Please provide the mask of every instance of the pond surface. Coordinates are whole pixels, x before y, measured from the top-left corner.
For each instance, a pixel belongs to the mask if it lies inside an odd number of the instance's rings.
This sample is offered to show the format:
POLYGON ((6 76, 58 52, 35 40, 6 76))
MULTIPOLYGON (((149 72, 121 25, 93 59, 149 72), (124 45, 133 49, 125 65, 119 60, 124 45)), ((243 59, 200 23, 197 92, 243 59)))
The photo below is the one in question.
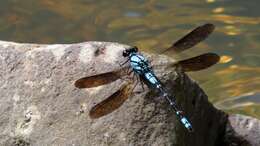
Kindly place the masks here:
POLYGON ((178 39, 197 26, 206 23, 212 23, 216 25, 214 33, 205 41, 178 56, 171 54, 178 58, 187 58, 207 52, 213 52, 218 53, 221 57, 220 63, 206 70, 189 74, 198 82, 209 96, 209 100, 213 102, 216 106, 225 110, 231 113, 241 113, 260 118, 260 29, 260 12, 259 8, 260 4, 259 0, 193 0, 184 0, 180 1, 166 0, 157 1, 153 0, 111 0, 107 1, 83 0, 6 0, 0 2, 0 40, 14 41, 30 43, 75 43, 85 41, 112 41, 139 46, 143 50, 151 52, 155 52, 170 45, 173 41, 178 39))

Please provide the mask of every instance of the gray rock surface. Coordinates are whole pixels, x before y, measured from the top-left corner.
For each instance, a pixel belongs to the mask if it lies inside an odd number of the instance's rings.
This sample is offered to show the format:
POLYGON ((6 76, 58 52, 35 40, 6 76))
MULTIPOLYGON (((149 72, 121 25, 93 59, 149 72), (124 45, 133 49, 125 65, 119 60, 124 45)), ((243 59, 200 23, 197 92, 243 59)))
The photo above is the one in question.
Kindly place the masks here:
POLYGON ((226 129, 225 140, 225 144, 222 145, 237 146, 260 146, 260 120, 247 116, 236 114, 231 114, 233 115, 229 115, 226 129))
MULTIPOLYGON (((82 77, 107 72, 120 68, 119 64, 126 60, 122 56, 122 51, 129 46, 116 43, 102 42, 89 42, 74 44, 57 44, 53 45, 23 44, 0 41, 0 132, 0 145, 28 145, 39 146, 43 145, 94 146, 110 145, 117 146, 134 146, 138 145, 167 146, 173 145, 184 146, 209 146, 218 145, 223 138, 225 130, 226 116, 223 112, 215 109, 208 101, 206 95, 200 87, 192 80, 188 76, 177 69, 169 69, 164 66, 156 67, 158 65, 173 62, 165 56, 151 55, 145 54, 152 62, 155 67, 155 71, 171 92, 175 94, 177 99, 177 103, 180 105, 192 122, 194 129, 194 133, 188 133, 176 119, 175 115, 170 109, 169 105, 146 87, 144 92, 137 92, 132 96, 118 109, 110 114, 99 119, 89 119, 88 112, 93 105, 99 102, 115 92, 123 82, 119 79, 113 83, 95 88, 85 89, 80 90, 74 87, 74 81, 82 77)), ((136 90, 142 89, 139 84, 136 90)))

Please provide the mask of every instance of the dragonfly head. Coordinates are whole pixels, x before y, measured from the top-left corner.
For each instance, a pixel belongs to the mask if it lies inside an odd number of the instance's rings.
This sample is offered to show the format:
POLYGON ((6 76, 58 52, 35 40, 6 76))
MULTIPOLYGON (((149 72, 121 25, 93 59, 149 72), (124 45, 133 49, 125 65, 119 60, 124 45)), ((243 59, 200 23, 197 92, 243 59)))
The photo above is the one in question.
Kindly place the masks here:
POLYGON ((138 48, 135 46, 131 48, 129 48, 123 51, 123 55, 124 57, 128 57, 131 53, 135 53, 138 52, 138 48))

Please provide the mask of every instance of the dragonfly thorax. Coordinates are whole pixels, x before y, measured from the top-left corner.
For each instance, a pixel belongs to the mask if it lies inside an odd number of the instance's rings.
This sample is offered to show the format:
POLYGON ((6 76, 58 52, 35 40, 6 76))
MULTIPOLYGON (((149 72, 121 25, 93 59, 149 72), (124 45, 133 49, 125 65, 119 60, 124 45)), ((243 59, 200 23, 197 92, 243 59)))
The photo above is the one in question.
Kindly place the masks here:
POLYGON ((131 58, 129 58, 130 60, 130 64, 132 68, 134 71, 135 72, 139 74, 143 74, 150 71, 150 67, 148 63, 147 59, 145 59, 145 57, 138 53, 134 52, 135 53, 131 53, 129 57, 131 58))

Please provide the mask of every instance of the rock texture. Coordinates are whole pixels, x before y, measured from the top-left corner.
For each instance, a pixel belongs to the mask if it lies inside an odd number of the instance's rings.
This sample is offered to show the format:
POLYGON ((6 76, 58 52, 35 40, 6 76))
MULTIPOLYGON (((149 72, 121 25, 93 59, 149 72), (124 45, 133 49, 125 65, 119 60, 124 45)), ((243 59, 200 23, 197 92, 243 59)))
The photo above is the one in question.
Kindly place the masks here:
MULTIPOLYGON (((11 145, 31 145, 35 146, 46 145, 67 145, 80 146, 84 145, 91 146, 111 145, 116 146, 133 146, 138 145, 169 146, 173 145, 184 146, 210 146, 219 145, 225 134, 226 114, 214 108, 208 101, 206 95, 198 85, 185 74, 177 69, 169 69, 164 66, 156 67, 157 65, 170 63, 175 60, 170 60, 164 56, 157 56, 145 54, 152 62, 159 77, 172 93, 176 95, 177 101, 191 121, 194 128, 194 133, 188 133, 176 119, 175 114, 169 109, 169 105, 146 87, 145 91, 137 92, 132 96, 118 109, 112 113, 99 119, 89 119, 88 112, 93 105, 99 102, 115 92, 122 85, 122 80, 118 80, 113 83, 95 88, 81 90, 74 87, 74 81, 82 77, 107 72, 120 68, 119 64, 126 60, 122 56, 122 51, 129 46, 116 43, 102 42, 88 42, 76 44, 59 44, 51 45, 23 44, 0 41, 0 115, 0 145, 10 146, 11 145)), ((141 91, 140 84, 136 89, 141 91)))
POLYGON ((250 117, 237 114, 231 114, 233 115, 229 115, 228 122, 226 128, 226 132, 223 145, 234 146, 260 146, 260 120, 250 117))

